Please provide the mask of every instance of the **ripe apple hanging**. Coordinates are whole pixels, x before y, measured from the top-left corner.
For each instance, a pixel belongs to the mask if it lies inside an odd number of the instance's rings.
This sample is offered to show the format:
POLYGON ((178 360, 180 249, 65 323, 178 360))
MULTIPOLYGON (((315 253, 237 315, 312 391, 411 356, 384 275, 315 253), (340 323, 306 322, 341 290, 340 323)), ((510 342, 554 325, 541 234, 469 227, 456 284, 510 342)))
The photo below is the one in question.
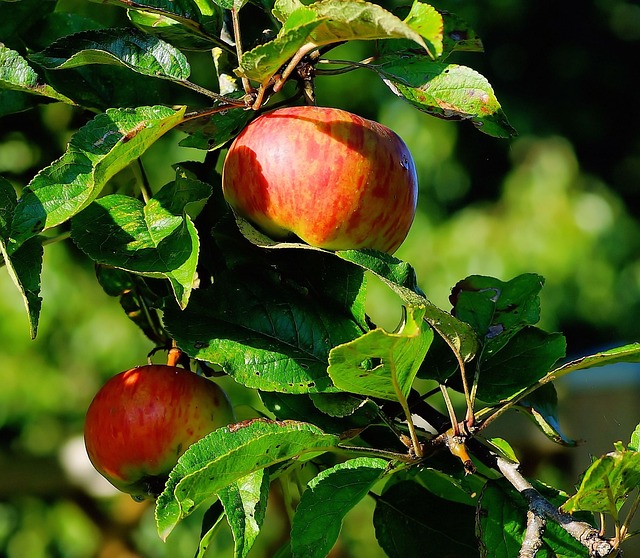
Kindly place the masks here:
POLYGON ((368 248, 393 253, 405 239, 415 216, 418 186, 414 161, 406 145, 398 135, 383 125, 335 108, 299 106, 274 110, 258 117, 243 130, 231 145, 223 168, 223 192, 228 202, 235 211, 271 238, 292 240, 294 235, 310 245, 331 250, 359 249, 368 248))

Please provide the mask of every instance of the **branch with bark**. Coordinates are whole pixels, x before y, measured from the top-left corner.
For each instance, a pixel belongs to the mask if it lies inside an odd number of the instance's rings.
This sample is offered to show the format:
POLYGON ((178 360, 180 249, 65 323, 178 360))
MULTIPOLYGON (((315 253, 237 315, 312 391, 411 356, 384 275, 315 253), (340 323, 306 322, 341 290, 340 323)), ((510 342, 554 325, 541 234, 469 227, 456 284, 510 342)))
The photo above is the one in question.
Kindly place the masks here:
POLYGON ((572 515, 562 512, 540 494, 518 470, 518 464, 496 455, 495 460, 497 467, 507 481, 527 500, 529 507, 528 521, 526 535, 518 558, 525 558, 534 557, 541 545, 541 539, 545 522, 549 520, 553 521, 589 550, 589 555, 595 558, 603 558, 610 555, 615 549, 613 544, 588 523, 576 520, 572 515))

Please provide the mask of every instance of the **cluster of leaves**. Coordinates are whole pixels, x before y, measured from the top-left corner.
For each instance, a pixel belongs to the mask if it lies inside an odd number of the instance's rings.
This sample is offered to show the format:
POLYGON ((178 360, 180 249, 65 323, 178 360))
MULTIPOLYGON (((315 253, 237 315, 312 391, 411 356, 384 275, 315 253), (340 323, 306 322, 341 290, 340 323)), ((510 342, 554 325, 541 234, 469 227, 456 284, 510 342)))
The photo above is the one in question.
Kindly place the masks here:
MULTIPOLYGON (((312 97, 315 76, 363 68, 378 75, 394 94, 435 117, 471 121, 480 131, 502 138, 513 134, 488 81, 474 70, 446 61, 457 50, 480 51, 481 41, 466 23, 419 0, 395 13, 359 0, 323 0, 305 5, 295 0, 258 3, 197 0, 112 0, 128 18, 111 28, 73 12, 55 11, 55 2, 0 2, 0 116, 54 101, 73 105, 88 121, 72 138, 64 155, 42 170, 18 193, 9 181, 0 177, 0 247, 3 261, 26 303, 32 336, 36 335, 41 307, 40 276, 45 243, 66 235, 96 264, 98 281, 160 348, 174 341, 189 358, 229 374, 240 384, 257 391, 270 415, 215 431, 189 449, 179 461, 156 505, 157 529, 163 538, 200 504, 209 503, 198 554, 203 555, 223 516, 230 522, 238 556, 246 556, 260 530, 272 481, 298 487, 290 540, 280 556, 325 557, 335 543, 345 514, 368 494, 376 500, 374 522, 379 543, 389 556, 419 555, 425 544, 463 556, 512 556, 524 539, 527 505, 515 488, 495 473, 494 456, 512 456, 506 442, 479 441, 482 429, 509 409, 524 412, 555 442, 572 445, 559 429, 553 380, 566 373, 608 363, 640 360, 640 344, 622 347, 564 364, 564 336, 539 330, 541 277, 530 273, 506 282, 476 275, 460 281, 452 290, 452 310, 437 308, 419 288, 411 265, 382 253, 366 251, 327 252, 296 244, 276 244, 233 216, 221 196, 219 169, 224 147, 261 109, 312 97), (203 163, 177 164, 173 181, 159 189, 147 183, 139 157, 171 129, 187 133, 181 144, 208 151, 203 163), (373 275, 397 294, 405 308, 402 321, 392 333, 375 326, 365 311, 367 278, 373 275), (334 61, 323 58, 334 47, 351 40, 369 40, 373 55, 363 62, 334 61), (212 83, 190 82, 190 52, 210 51, 212 83), (137 194, 112 190, 113 178, 127 167, 137 178, 137 194), (466 416, 459 421, 448 395, 452 389, 465 395, 466 416), (243 53, 239 43, 242 36, 262 38, 257 46, 243 53), (444 416, 428 400, 439 394, 450 408, 444 416)), ((638 431, 627 449, 621 446, 592 465, 572 499, 551 488, 538 487, 550 501, 571 511, 613 514, 622 541, 627 523, 619 517, 620 506, 639 482, 638 431)), ((583 556, 588 550, 559 526, 549 524, 540 555, 583 556)))

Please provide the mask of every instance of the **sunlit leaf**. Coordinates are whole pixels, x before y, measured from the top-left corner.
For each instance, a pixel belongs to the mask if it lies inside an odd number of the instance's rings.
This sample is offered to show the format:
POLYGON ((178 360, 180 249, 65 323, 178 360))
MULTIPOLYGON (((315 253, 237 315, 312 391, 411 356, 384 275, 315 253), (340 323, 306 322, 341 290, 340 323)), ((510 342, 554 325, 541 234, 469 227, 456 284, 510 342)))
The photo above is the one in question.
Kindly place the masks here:
POLYGON ((280 15, 287 14, 287 18, 277 37, 272 41, 259 46, 244 54, 238 70, 239 75, 265 84, 301 47, 308 48, 309 52, 321 46, 350 40, 366 40, 390 38, 404 38, 409 39, 426 48, 425 44, 420 34, 394 15, 377 5, 355 0, 322 0, 306 6, 301 6, 289 13, 291 5, 280 6, 276 3, 276 10, 280 15))
POLYGON ((632 451, 640 452, 640 424, 638 424, 635 429, 633 433, 629 444, 628 449, 632 451))
POLYGON ((139 200, 125 195, 115 194, 98 199, 72 219, 72 237, 78 246, 97 263, 104 264, 151 277, 167 278, 171 283, 177 301, 182 309, 186 306, 195 280, 199 249, 199 238, 194 225, 186 210, 189 204, 206 200, 211 193, 211 186, 189 178, 178 169, 176 180, 163 188, 145 204, 139 200))
POLYGON ((364 333, 359 325, 345 313, 301 292, 292 285, 281 282, 279 277, 255 270, 245 274, 221 273, 210 287, 194 291, 191 302, 184 311, 170 307, 165 311, 165 325, 182 349, 193 358, 220 365, 242 385, 266 391, 278 391, 288 393, 306 393, 336 391, 326 371, 329 352, 333 346, 352 340, 364 333))
POLYGON ((190 74, 190 66, 185 56, 176 48, 152 35, 134 29, 122 28, 85 31, 60 39, 42 51, 31 55, 30 59, 48 70, 59 70, 94 64, 121 65, 143 75, 178 81, 186 81, 190 74))
POLYGON ((171 474, 165 490, 158 499, 156 507, 156 520, 159 534, 165 539, 179 521, 194 511, 196 507, 229 485, 256 471, 293 458, 303 459, 306 454, 313 456, 331 449, 338 444, 340 438, 323 432, 311 424, 285 421, 279 422, 260 419, 216 430, 190 447, 180 459, 171 474))
POLYGON ((640 486, 640 452, 631 449, 627 450, 620 447, 615 451, 607 454, 595 460, 584 474, 577 492, 563 505, 563 509, 570 513, 582 510, 598 513, 612 514, 617 515, 617 511, 624 503, 628 495, 640 486))
POLYGON ((567 437, 562 431, 560 427, 558 415, 558 399, 556 390, 553 384, 549 383, 542 386, 525 398, 521 399, 514 408, 522 412, 535 423, 548 438, 559 444, 570 447, 577 445, 577 442, 567 437))
POLYGON ((4 89, 23 93, 27 93, 41 96, 71 104, 74 104, 72 100, 58 92, 48 84, 44 83, 35 71, 19 53, 6 47, 0 41, 0 89, 4 89))
POLYGON ((49 166, 40 171, 24 190, 14 216, 12 227, 12 238, 19 244, 44 230, 65 222, 90 204, 99 194, 109 179, 138 157, 161 136, 182 120, 184 109, 178 110, 158 106, 133 109, 110 109, 105 113, 97 116, 73 136, 64 155, 49 166))
POLYGON ((475 356, 478 346, 476 335, 471 327, 430 302, 418 286, 414 270, 411 265, 396 258, 379 252, 364 250, 357 251, 342 251, 336 252, 337 256, 373 273, 398 295, 407 306, 424 307, 426 312, 424 318, 431 327, 447 340, 447 344, 453 349, 458 352, 463 361, 469 361, 475 356))
POLYGON ((443 52, 443 31, 444 23, 442 15, 431 5, 417 1, 412 4, 409 14, 403 20, 406 24, 417 32, 427 43, 429 51, 434 58, 441 56, 443 52))
POLYGON ((406 317, 401 329, 396 333, 389 333, 380 328, 368 332, 361 337, 350 342, 333 348, 329 356, 328 372, 335 385, 343 391, 390 400, 400 400, 407 398, 418 369, 428 350, 433 338, 433 329, 421 325, 424 314, 424 308, 413 308, 408 310, 406 317))
POLYGON ((214 38, 199 32, 181 22, 158 13, 153 13, 140 10, 128 10, 127 14, 132 23, 138 28, 148 34, 155 35, 161 39, 182 50, 199 51, 206 51, 218 46, 220 41, 214 38))
POLYGON ((632 343, 624 346, 617 347, 586 356, 564 364, 552 370, 549 374, 556 378, 567 374, 571 372, 593 368, 621 362, 640 362, 640 343, 632 343))
POLYGON ((10 225, 17 203, 17 195, 12 185, 4 178, 0 176, 0 264, 4 263, 12 281, 22 296, 29 322, 31 337, 36 338, 42 300, 40 296, 41 285, 40 280, 44 252, 41 239, 37 238, 31 239, 16 250, 9 250, 10 242, 9 236, 10 230, 10 225))
POLYGON ((377 61, 374 67, 394 93, 408 101, 416 108, 437 117, 450 120, 469 120, 481 131, 492 136, 506 138, 514 136, 516 132, 509 123, 488 80, 469 67, 432 61, 423 57, 411 57, 399 55, 390 55, 377 61))
POLYGON ((231 484, 219 492, 219 497, 224 507, 226 514, 235 542, 234 558, 245 558, 251 549, 260 531, 265 516, 269 489, 269 477, 265 469, 260 469, 231 484))

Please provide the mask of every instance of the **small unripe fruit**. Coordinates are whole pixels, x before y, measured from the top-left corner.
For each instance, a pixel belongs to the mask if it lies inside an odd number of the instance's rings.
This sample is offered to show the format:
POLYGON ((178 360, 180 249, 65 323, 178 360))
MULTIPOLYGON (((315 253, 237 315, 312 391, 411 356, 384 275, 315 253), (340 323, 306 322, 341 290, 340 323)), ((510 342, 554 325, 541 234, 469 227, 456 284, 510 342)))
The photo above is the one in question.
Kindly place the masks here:
POLYGON ((137 499, 156 497, 162 490, 171 470, 188 447, 212 431, 233 422, 233 409, 224 391, 214 382, 181 368, 162 365, 148 365, 131 369, 114 376, 98 391, 87 411, 84 431, 85 445, 90 459, 96 469, 119 490, 130 494, 137 499))
POLYGON ((415 215, 418 189, 415 165, 407 146, 393 131, 382 125, 342 110, 332 108, 299 106, 279 109, 260 116, 250 123, 233 142, 226 157, 223 172, 223 193, 228 202, 236 212, 273 239, 289 239, 294 235, 310 245, 331 250, 368 248, 393 253, 406 237, 415 215))

